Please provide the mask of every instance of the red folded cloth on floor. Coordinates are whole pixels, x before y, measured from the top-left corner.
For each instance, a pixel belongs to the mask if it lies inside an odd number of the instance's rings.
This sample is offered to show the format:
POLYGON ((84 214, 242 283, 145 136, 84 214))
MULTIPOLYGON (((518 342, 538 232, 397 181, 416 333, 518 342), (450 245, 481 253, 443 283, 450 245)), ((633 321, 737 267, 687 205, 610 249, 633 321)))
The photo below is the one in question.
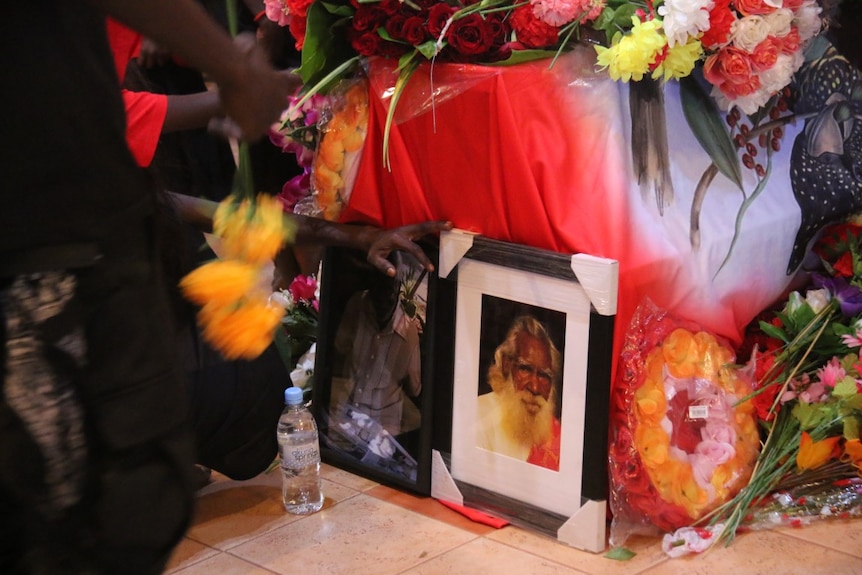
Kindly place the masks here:
POLYGON ((450 502, 438 499, 440 503, 463 515, 474 522, 485 524, 498 529, 508 525, 508 521, 491 516, 478 510, 466 507, 450 502))

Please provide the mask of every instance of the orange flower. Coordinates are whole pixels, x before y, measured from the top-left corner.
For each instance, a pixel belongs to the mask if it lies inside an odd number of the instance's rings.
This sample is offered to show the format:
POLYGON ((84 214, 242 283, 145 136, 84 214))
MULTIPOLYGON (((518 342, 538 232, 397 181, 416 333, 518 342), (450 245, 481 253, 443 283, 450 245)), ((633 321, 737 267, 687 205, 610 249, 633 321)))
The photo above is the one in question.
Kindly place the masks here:
POLYGON ((271 344, 274 331, 284 315, 284 309, 279 306, 270 306, 262 301, 247 301, 237 306, 218 306, 212 303, 204 307, 199 315, 199 320, 202 325, 204 338, 220 351, 226 359, 252 359, 257 357, 271 344))
POLYGON ((258 279, 259 271, 258 267, 239 260, 217 260, 202 265, 182 278, 179 285, 185 297, 197 305, 204 305, 211 302, 220 305, 227 305, 235 302, 248 294, 254 287, 258 279))
POLYGON ((700 359, 697 343, 695 339, 690 332, 684 329, 675 329, 662 344, 662 350, 667 367, 675 377, 685 378, 694 376, 696 371, 696 362, 700 359))
POLYGON ((849 462, 862 472, 862 443, 858 438, 856 439, 847 440, 844 445, 844 453, 841 458, 844 461, 849 462))
POLYGON ((820 441, 814 442, 808 433, 803 430, 801 438, 799 450, 796 457, 797 466, 799 470, 810 470, 815 469, 821 466, 837 455, 838 443, 842 436, 830 437, 820 441))

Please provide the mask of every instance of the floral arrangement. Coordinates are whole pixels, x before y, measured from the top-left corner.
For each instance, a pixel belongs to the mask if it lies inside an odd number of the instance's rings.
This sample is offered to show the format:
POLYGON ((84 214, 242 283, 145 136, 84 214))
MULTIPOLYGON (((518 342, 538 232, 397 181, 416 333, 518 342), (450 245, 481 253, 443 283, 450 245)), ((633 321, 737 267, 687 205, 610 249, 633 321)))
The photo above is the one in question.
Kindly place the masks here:
MULTIPOLYGON (((815 518, 862 513, 862 492, 858 477, 862 471, 862 445, 859 438, 862 425, 862 239, 862 228, 855 224, 840 224, 827 229, 814 249, 822 262, 822 269, 812 275, 812 284, 804 295, 795 290, 769 321, 761 320, 751 338, 754 348, 752 360, 759 386, 752 396, 765 436, 755 469, 747 485, 735 497, 706 517, 705 527, 716 536, 715 540, 729 543, 739 530, 785 524, 798 525, 815 518)), ((684 534, 667 535, 669 541, 683 541, 684 534)))
POLYGON ((299 94, 289 98, 287 108, 283 111, 278 123, 270 132, 270 141, 285 153, 293 154, 303 171, 285 183, 279 197, 286 211, 294 211, 297 205, 308 197, 311 192, 311 177, 315 151, 319 145, 321 116, 328 104, 328 97, 317 94, 304 100, 299 94))
POLYGON ((633 531, 648 531, 656 527, 668 531, 692 524, 736 494, 746 484, 759 449, 759 436, 752 402, 740 400, 751 393, 753 386, 749 374, 733 368, 734 356, 731 346, 687 322, 679 321, 646 301, 637 312, 623 352, 622 379, 615 384, 612 399, 612 443, 610 458, 613 486, 611 501, 613 517, 611 540, 614 545, 633 531))
POLYGON ((286 210, 335 221, 349 199, 367 129, 368 115, 368 95, 366 83, 362 80, 346 83, 341 89, 326 96, 314 94, 306 98, 297 95, 291 98, 277 127, 271 131, 270 140, 284 152, 295 154, 303 172, 286 183, 280 195, 286 210))
POLYGON ((315 275, 300 275, 295 276, 287 290, 274 291, 269 298, 271 303, 284 309, 285 313, 282 322, 283 329, 275 338, 286 364, 292 370, 290 375, 294 386, 310 390, 313 373, 319 315, 319 285, 315 275))
POLYGON ((721 109, 729 110, 734 104, 750 115, 788 84, 803 61, 802 51, 807 41, 821 32, 820 7, 817 0, 493 0, 470 1, 402 0, 348 1, 266 0, 266 15, 272 20, 289 27, 300 49, 307 46, 301 69, 306 84, 321 81, 357 56, 399 57, 403 77, 408 79, 416 63, 423 60, 509 64, 558 54, 585 39, 597 44, 597 67, 607 70, 612 78, 623 81, 640 80, 647 76, 664 80, 687 77, 699 63, 721 109))
POLYGON ((213 217, 213 233, 220 238, 220 258, 196 268, 181 280, 180 287, 185 297, 201 307, 197 315, 204 339, 228 359, 251 359, 260 355, 272 342, 273 335, 284 314, 284 307, 271 305, 268 300, 269 294, 261 282, 264 266, 270 262, 286 242, 292 241, 295 230, 288 225, 283 216, 283 210, 277 199, 260 194, 256 200, 238 200, 232 196, 220 203, 213 217))

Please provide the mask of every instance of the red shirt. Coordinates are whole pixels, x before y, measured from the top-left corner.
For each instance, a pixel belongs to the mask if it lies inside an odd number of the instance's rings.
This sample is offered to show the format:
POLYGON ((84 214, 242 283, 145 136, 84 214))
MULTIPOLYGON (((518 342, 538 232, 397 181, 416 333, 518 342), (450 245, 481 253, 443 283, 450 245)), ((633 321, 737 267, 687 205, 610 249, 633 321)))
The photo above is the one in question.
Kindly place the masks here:
MULTIPOLYGON (((138 165, 145 167, 149 166, 154 156, 163 127, 167 111, 167 96, 148 92, 136 92, 123 89, 122 93, 126 112, 126 141, 138 165)), ((123 82, 128 62, 139 55, 142 37, 139 33, 111 19, 107 19, 107 31, 120 83, 123 82)))

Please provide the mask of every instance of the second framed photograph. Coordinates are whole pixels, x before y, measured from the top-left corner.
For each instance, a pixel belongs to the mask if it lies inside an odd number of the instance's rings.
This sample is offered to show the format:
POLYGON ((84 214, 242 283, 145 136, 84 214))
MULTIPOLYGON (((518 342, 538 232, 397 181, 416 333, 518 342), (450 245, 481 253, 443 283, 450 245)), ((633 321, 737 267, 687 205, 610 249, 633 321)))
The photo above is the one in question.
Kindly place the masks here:
POLYGON ((463 494, 464 502, 516 521, 527 522, 552 535, 590 500, 604 502, 607 497, 608 410, 618 270, 617 261, 581 254, 569 255, 498 241, 456 230, 442 235, 440 281, 455 286, 454 309, 450 310, 455 337, 451 358, 453 376, 448 470, 463 494))
MULTIPOLYGON (((389 257, 397 271, 395 277, 390 277, 367 264, 364 252, 330 247, 324 254, 320 296, 321 318, 317 347, 312 406, 319 428, 322 461, 386 484, 422 494, 430 494, 431 396, 431 336, 434 308, 431 296, 436 284, 436 275, 428 273, 410 253, 397 251, 389 257)), ((425 252, 436 265, 436 249, 429 244, 425 252)))

